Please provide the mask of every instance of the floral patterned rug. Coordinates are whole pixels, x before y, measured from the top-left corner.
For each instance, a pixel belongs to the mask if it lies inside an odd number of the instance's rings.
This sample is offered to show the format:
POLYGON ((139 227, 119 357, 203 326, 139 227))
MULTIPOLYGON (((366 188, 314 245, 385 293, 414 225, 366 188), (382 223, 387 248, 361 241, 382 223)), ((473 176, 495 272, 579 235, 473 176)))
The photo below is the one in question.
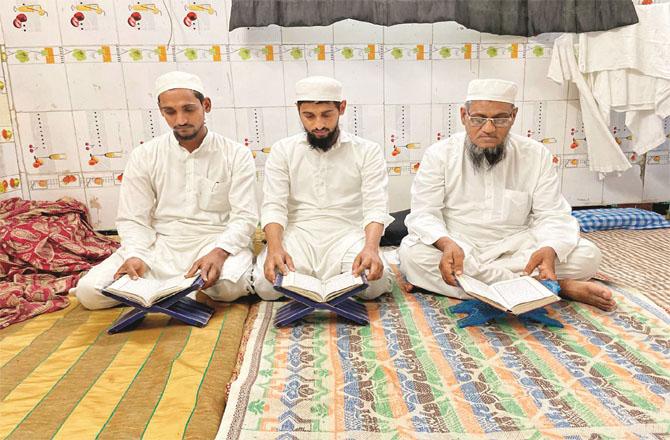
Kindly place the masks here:
POLYGON ((550 315, 565 324, 563 329, 524 324, 512 317, 481 327, 458 328, 456 322, 460 317, 447 310, 458 301, 437 295, 404 293, 396 286, 392 293, 367 304, 371 326, 354 326, 327 314, 315 314, 293 327, 277 329, 272 324, 274 314, 283 303, 261 303, 250 333, 237 379, 233 383, 217 439, 364 439, 537 438, 658 438, 670 432, 670 315, 639 293, 613 287, 620 307, 610 314, 582 304, 562 301, 549 307, 550 315))

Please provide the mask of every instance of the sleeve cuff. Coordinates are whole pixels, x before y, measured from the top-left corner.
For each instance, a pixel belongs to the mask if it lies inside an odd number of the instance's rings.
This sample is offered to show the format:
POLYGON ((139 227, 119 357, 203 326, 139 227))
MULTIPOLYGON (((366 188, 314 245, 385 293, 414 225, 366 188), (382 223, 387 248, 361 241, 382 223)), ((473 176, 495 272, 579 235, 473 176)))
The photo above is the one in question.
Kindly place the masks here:
POLYGON ((567 260, 567 256, 571 253, 575 246, 567 246, 566 244, 555 241, 545 241, 538 244, 537 249, 544 247, 551 247, 556 253, 559 262, 563 263, 567 260))
POLYGON ((272 223, 276 223, 280 225, 285 229, 287 225, 287 217, 283 215, 276 214, 264 215, 261 222, 261 229, 264 229, 268 224, 272 223))
POLYGON ((472 246, 466 242, 457 238, 452 237, 446 230, 442 232, 430 234, 425 234, 420 237, 421 242, 427 245, 431 246, 442 237, 446 237, 455 242, 463 251, 466 256, 470 255, 472 251, 472 246))
POLYGON ((378 223, 384 225, 384 230, 394 221, 393 217, 387 214, 373 214, 365 216, 365 217, 362 223, 362 228, 364 229, 371 223, 378 223))
POLYGON ((135 258, 140 258, 150 269, 153 265, 153 259, 148 251, 137 249, 130 249, 123 252, 124 259, 135 258))
POLYGON ((215 242, 215 247, 220 248, 225 251, 232 256, 240 252, 244 247, 239 245, 234 244, 231 240, 224 239, 220 239, 215 242))

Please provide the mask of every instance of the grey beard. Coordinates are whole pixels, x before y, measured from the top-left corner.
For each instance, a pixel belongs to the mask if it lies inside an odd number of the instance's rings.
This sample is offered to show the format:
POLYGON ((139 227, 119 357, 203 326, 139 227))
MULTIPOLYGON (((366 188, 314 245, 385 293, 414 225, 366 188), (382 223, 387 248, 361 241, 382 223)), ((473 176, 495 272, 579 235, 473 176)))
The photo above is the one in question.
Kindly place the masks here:
POLYGON ((305 130, 307 135, 307 139, 309 143, 313 148, 326 152, 337 142, 339 135, 340 131, 338 126, 324 138, 319 138, 310 132, 305 130))
POLYGON ((466 134, 465 141, 465 148, 474 170, 477 172, 483 169, 489 170, 495 167, 500 162, 503 160, 506 154, 505 141, 502 143, 492 148, 480 148, 473 143, 466 134))

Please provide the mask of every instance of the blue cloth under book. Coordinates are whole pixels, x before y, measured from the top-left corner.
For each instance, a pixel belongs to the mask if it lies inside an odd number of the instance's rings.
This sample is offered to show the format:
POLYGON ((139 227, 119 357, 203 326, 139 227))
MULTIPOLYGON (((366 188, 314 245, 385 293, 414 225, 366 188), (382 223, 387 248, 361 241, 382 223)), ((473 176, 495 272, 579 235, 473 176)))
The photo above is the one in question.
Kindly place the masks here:
MULTIPOLYGON (((471 326, 481 326, 493 321, 508 317, 511 314, 498 309, 488 304, 476 299, 466 300, 449 308, 452 313, 463 313, 469 315, 458 320, 457 323, 460 328, 471 326)), ((536 322, 547 326, 563 328, 564 327, 562 323, 548 316, 548 311, 543 307, 520 314, 517 316, 521 321, 528 322, 536 322)), ((557 281, 550 280, 540 280, 541 283, 555 294, 560 293, 560 287, 557 281)))

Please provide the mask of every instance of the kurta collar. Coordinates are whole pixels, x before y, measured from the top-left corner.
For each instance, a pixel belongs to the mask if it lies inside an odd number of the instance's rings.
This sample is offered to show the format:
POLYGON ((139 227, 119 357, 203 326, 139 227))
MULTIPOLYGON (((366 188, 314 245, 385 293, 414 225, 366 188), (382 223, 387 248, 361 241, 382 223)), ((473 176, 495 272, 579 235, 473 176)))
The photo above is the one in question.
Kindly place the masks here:
POLYGON ((187 155, 198 155, 202 151, 206 151, 212 143, 213 137, 213 133, 209 128, 205 137, 199 147, 191 153, 190 153, 184 148, 180 145, 173 132, 170 134, 169 141, 171 148, 175 149, 180 152, 187 155))
MULTIPOLYGON (((340 134, 337 141, 329 151, 337 149, 343 144, 351 143, 354 140, 351 134, 345 131, 340 128, 340 134)), ((302 141, 306 146, 311 147, 307 139, 307 133, 304 133, 302 141)))

